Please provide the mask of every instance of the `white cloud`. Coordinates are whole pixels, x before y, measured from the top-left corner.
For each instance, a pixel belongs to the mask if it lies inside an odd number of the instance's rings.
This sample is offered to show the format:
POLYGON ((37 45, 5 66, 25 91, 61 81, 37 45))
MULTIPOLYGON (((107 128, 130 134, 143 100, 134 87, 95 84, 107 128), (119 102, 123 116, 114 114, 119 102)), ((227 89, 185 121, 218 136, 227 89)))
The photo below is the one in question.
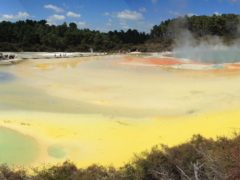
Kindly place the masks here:
POLYGON ((60 13, 65 11, 61 8, 57 6, 50 4, 46 4, 48 5, 44 5, 45 10, 46 9, 49 9, 55 11, 56 13, 60 13))
POLYGON ((190 17, 198 15, 193 13, 188 13, 187 16, 190 17))
POLYGON ((112 25, 112 23, 111 22, 107 22, 106 25, 106 26, 111 27, 112 25))
POLYGON ((113 19, 109 18, 107 23, 106 24, 107 27, 111 27, 112 25, 112 20, 113 19))
POLYGON ((79 29, 80 28, 85 28, 86 26, 86 22, 82 21, 80 21, 77 23, 79 29))
POLYGON ((143 17, 142 13, 135 11, 125 10, 117 13, 117 18, 121 19, 122 20, 139 20, 143 19, 143 17))
POLYGON ((57 24, 63 21, 64 19, 65 21, 65 16, 63 15, 59 15, 55 14, 49 17, 48 18, 47 20, 49 24, 57 24))
POLYGON ((220 16, 222 14, 218 12, 214 12, 213 14, 217 16, 220 16))
POLYGON ((30 15, 26 12, 19 12, 16 14, 3 14, 0 18, 0 20, 12 21, 19 20, 24 20, 30 17, 30 15))
POLYGON ((71 11, 70 10, 67 14, 68 17, 76 18, 80 18, 82 16, 79 14, 75 13, 71 11))
POLYGON ((128 24, 125 22, 120 22, 120 24, 121 28, 125 30, 130 28, 128 24))

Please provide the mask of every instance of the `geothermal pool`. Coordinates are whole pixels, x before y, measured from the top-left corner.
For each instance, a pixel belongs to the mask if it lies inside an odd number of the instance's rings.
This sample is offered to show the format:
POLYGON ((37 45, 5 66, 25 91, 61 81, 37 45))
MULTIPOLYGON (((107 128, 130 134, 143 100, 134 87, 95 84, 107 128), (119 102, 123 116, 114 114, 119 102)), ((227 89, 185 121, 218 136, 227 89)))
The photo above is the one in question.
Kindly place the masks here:
POLYGON ((194 47, 195 46, 190 46, 184 47, 186 46, 175 48, 177 49, 173 50, 172 55, 177 58, 180 58, 189 59, 204 63, 211 63, 215 64, 228 63, 239 63, 240 61, 240 55, 239 46, 222 46, 224 45, 216 46, 210 46, 206 44, 205 44, 194 47))
POLYGON ((215 137, 221 135, 231 136, 240 126, 240 73, 238 64, 228 64, 216 69, 212 64, 208 65, 182 61, 178 59, 148 56, 139 56, 115 55, 114 56, 88 57, 60 59, 50 59, 28 60, 21 63, 9 66, 0 66, 0 162, 15 165, 31 166, 56 163, 70 160, 83 167, 96 163, 104 165, 113 165, 118 167, 131 160, 136 154, 149 149, 153 146, 159 144, 176 145, 190 139, 193 134, 201 134, 207 137, 215 137))

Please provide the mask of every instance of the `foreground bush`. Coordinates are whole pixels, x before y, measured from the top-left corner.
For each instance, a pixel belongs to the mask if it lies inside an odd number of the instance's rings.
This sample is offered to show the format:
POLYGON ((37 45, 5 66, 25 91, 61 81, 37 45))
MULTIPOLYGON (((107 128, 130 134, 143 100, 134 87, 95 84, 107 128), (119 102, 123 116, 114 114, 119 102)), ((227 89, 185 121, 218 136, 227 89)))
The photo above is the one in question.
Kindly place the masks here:
POLYGON ((232 139, 221 137, 215 141, 212 139, 207 139, 199 135, 195 135, 189 142, 170 148, 164 145, 160 147, 153 147, 151 151, 143 153, 135 157, 133 161, 118 169, 111 167, 105 167, 97 165, 93 165, 85 169, 77 168, 72 162, 66 162, 61 165, 39 170, 35 169, 34 171, 34 175, 27 175, 26 170, 21 170, 15 171, 4 165, 0 166, 0 180, 159 180, 179 179, 188 180, 203 180, 207 179, 212 180, 212 179, 221 180, 235 180, 240 179, 240 137, 239 135, 232 139))

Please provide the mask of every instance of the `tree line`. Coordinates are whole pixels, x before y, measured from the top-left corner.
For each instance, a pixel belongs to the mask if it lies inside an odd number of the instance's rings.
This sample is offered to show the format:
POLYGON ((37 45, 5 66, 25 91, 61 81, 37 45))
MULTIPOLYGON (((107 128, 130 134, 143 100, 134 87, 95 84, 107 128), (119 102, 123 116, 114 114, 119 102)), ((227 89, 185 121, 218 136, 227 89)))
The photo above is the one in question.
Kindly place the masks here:
POLYGON ((79 29, 75 23, 64 23, 61 25, 49 25, 46 20, 35 21, 31 20, 12 22, 4 21, 0 22, 0 51, 89 51, 89 49, 93 49, 95 51, 117 51, 122 50, 127 51, 131 50, 150 51, 159 51, 169 49, 173 46, 175 39, 179 37, 180 32, 188 30, 197 40, 209 36, 218 36, 223 38, 227 43, 240 37, 240 16, 235 14, 221 14, 223 15, 201 16, 187 16, 170 19, 162 22, 158 25, 153 26, 150 33, 140 32, 138 30, 132 29, 116 31, 103 32, 87 29, 79 29))
POLYGON ((126 31, 110 31, 106 33, 98 31, 86 29, 78 29, 76 23, 69 23, 71 24, 64 23, 61 25, 49 25, 46 20, 35 21, 31 20, 24 21, 19 21, 14 23, 4 21, 0 22, 0 50, 3 51, 89 51, 89 49, 93 49, 95 51, 106 51, 123 50, 127 50, 133 46, 139 44, 144 43, 149 37, 149 35, 143 32, 139 32, 135 30, 130 29, 126 31))

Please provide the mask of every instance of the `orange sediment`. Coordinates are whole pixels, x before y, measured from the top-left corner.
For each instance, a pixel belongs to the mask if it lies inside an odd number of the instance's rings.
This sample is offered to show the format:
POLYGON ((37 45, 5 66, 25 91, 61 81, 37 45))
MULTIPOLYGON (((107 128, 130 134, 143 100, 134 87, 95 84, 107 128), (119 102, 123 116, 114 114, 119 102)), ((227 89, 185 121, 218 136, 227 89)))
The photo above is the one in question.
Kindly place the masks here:
MULTIPOLYGON (((197 65, 206 65, 206 68, 200 69, 198 70, 208 73, 221 73, 232 72, 237 73, 240 69, 240 63, 224 64, 220 65, 221 67, 222 68, 218 68, 218 65, 201 62, 192 60, 186 61, 180 59, 169 57, 151 57, 147 58, 139 57, 125 57, 124 60, 125 63, 134 64, 153 65, 171 68, 175 69, 176 65, 197 65)), ((183 67, 184 68, 180 68, 183 66, 179 66, 180 69, 185 70, 191 71, 195 71, 195 70, 190 68, 186 69, 183 67)))
POLYGON ((177 65, 186 63, 182 61, 174 58, 163 57, 159 58, 139 58, 127 57, 123 60, 126 62, 133 63, 140 63, 154 65, 166 65, 164 66, 171 65, 177 65))
POLYGON ((225 68, 227 69, 231 69, 234 70, 232 69, 239 70, 240 70, 240 64, 229 64, 225 65, 225 68))

